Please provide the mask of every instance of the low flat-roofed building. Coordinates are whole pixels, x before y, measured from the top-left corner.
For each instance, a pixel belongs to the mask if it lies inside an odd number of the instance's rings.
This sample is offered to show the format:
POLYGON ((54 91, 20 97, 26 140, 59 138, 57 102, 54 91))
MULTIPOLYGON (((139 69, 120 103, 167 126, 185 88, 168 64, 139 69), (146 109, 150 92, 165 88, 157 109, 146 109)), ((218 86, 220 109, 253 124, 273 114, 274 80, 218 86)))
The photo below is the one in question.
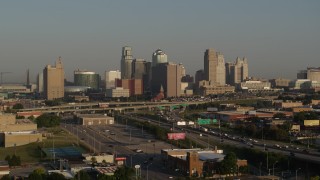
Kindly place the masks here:
POLYGON ((121 87, 117 87, 117 88, 110 89, 106 89, 106 97, 128 97, 130 96, 130 92, 129 89, 125 89, 121 87))
POLYGON ((320 104, 320 100, 316 100, 312 99, 311 101, 311 105, 319 105, 320 104))
POLYGON ((14 124, 0 124, 0 132, 4 132, 21 131, 36 131, 37 129, 37 124, 34 123, 28 119, 17 119, 14 124))
MULTIPOLYGON (((204 150, 196 148, 197 149, 165 149, 161 150, 162 159, 165 163, 167 168, 177 170, 181 173, 185 174, 189 176, 196 176, 201 177, 204 175, 204 171, 209 172, 215 172, 217 175, 217 163, 222 161, 225 156, 222 150, 204 150)), ((247 160, 238 160, 237 163, 238 166, 247 166, 247 160)))
POLYGON ((16 122, 16 116, 13 114, 1 114, 0 112, 0 126, 1 124, 5 125, 10 124, 15 124, 16 122))
POLYGON ((256 112, 254 113, 247 113, 250 112, 252 111, 220 111, 221 112, 214 112, 209 115, 209 117, 215 119, 219 119, 223 121, 231 121, 242 120, 246 119, 250 117, 256 116, 262 118, 272 118, 274 114, 269 112, 259 112, 253 111, 251 112, 256 112))
POLYGON ((301 102, 274 102, 274 105, 276 109, 283 109, 290 108, 299 107, 303 106, 303 103, 301 102))
POLYGON ((269 81, 271 84, 272 88, 288 88, 289 86, 289 84, 291 80, 289 79, 277 78, 279 79, 272 79, 269 81))
POLYGON ((101 174, 107 175, 109 176, 113 176, 115 172, 118 168, 117 166, 111 166, 109 167, 95 167, 95 171, 96 170, 101 174))
POLYGON ((293 124, 290 130, 292 132, 300 132, 300 125, 298 124, 293 124))
POLYGON ((259 81, 249 80, 244 82, 238 83, 236 85, 237 90, 252 92, 257 91, 272 91, 271 87, 271 83, 266 81, 259 81))
POLYGON ((55 173, 60 174, 64 176, 64 178, 69 179, 73 179, 75 174, 74 175, 71 171, 65 170, 48 170, 48 174, 51 175, 49 174, 55 173))
POLYGON ((82 155, 84 158, 86 162, 92 163, 92 161, 93 157, 96 161, 96 163, 103 163, 101 162, 105 161, 105 163, 114 163, 114 155, 112 154, 104 153, 101 153, 97 154, 82 154, 82 155))
POLYGON ((203 80, 199 82, 199 86, 198 87, 200 95, 205 96, 213 94, 218 94, 231 93, 235 92, 235 88, 234 86, 226 85, 222 85, 214 83, 210 81, 203 80))
POLYGON ((18 84, 3 84, 5 85, 0 85, 0 92, 8 92, 23 93, 30 93, 32 92, 31 89, 24 85, 18 84))
POLYGON ((1 144, 5 147, 11 147, 25 145, 34 142, 42 142, 42 134, 39 133, 35 131, 21 131, 19 132, 6 132, 0 133, 0 144, 1 144))
POLYGON ((114 117, 106 116, 108 115, 92 114, 78 114, 77 116, 78 124, 83 125, 105 125, 114 124, 114 117))
POLYGON ((292 111, 293 113, 304 112, 312 111, 313 109, 314 108, 306 107, 295 107, 291 109, 293 110, 292 111))
POLYGON ((9 165, 7 161, 0 161, 0 178, 5 175, 9 175, 10 171, 10 169, 9 165))
POLYGON ((42 115, 42 112, 38 111, 26 111, 24 112, 17 112, 17 116, 24 116, 22 117, 27 118, 33 116, 35 118, 40 117, 38 116, 42 115))

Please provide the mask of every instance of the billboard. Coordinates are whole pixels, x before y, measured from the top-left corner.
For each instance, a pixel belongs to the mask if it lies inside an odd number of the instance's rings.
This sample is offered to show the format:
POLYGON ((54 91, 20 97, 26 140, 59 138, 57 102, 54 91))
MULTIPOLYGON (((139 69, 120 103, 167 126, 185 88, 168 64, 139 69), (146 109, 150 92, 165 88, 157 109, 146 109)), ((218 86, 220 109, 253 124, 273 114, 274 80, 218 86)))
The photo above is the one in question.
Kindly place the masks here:
POLYGON ((319 126, 320 125, 319 122, 320 120, 304 120, 304 126, 319 126))
POLYGON ((199 125, 211 124, 211 119, 204 119, 198 118, 198 121, 197 121, 199 125))
POLYGON ((177 125, 186 125, 186 122, 184 121, 179 121, 178 120, 177 125))
POLYGON ((184 140, 185 138, 185 133, 168 133, 167 136, 169 140, 180 140, 180 139, 184 140))

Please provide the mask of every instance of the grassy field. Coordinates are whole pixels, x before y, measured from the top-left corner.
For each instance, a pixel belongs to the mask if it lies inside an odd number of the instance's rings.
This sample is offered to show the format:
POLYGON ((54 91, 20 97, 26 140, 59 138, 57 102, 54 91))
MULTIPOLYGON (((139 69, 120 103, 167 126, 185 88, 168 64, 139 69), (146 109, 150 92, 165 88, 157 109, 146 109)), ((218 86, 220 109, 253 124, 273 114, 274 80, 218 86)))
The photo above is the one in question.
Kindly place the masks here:
MULTIPOLYGON (((18 156, 20 156, 22 163, 32 163, 41 161, 41 156, 40 152, 41 152, 39 147, 44 148, 52 148, 54 141, 54 146, 57 147, 73 146, 77 146, 77 139, 72 135, 64 131, 60 128, 59 127, 57 128, 51 128, 47 130, 49 132, 54 134, 54 136, 52 137, 47 137, 47 138, 42 141, 44 142, 33 143, 26 145, 14 147, 4 148, 0 148, 0 161, 6 159, 4 158, 8 155, 13 155, 14 153, 18 156)), ((44 159, 42 155, 42 160, 46 160, 44 159)))

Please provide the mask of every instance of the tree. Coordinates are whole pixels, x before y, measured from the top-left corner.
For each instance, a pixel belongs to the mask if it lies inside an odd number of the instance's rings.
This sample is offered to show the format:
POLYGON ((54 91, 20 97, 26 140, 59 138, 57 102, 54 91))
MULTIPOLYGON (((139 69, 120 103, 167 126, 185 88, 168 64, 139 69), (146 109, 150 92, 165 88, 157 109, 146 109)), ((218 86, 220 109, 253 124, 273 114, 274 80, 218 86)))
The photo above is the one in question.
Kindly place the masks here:
POLYGON ((249 136, 255 136, 257 132, 257 129, 255 124, 250 123, 245 129, 246 134, 249 136))
POLYGON ((45 169, 41 168, 39 168, 35 169, 30 175, 29 173, 28 179, 33 180, 45 180, 46 178, 46 173, 45 169))
POLYGON ((11 159, 10 155, 7 155, 5 158, 5 159, 9 164, 9 162, 11 159))
POLYGON ((22 104, 20 103, 16 103, 18 104, 13 105, 12 109, 19 110, 19 109, 23 109, 24 108, 22 104))
POLYGON ((226 155, 222 161, 218 164, 218 168, 221 174, 227 174, 233 172, 235 172, 237 163, 237 157, 236 157, 235 153, 232 152, 227 154, 226 155))
POLYGON ((51 174, 47 176, 46 180, 66 180, 66 179, 62 174, 56 173, 51 173, 51 174))
POLYGON ((42 114, 42 115, 36 118, 37 126, 40 127, 52 127, 59 126, 61 119, 61 118, 55 115, 51 114, 42 114))
POLYGON ((239 172, 243 174, 249 173, 248 172, 248 166, 240 166, 239 168, 239 172))
POLYGON ((8 154, 5 158, 6 162, 7 160, 10 167, 13 166, 20 166, 21 164, 21 160, 19 156, 16 156, 15 154, 11 156, 9 155, 8 154))
POLYGON ((117 180, 130 180, 130 177, 133 175, 134 171, 133 169, 126 166, 124 166, 119 168, 115 171, 114 176, 115 176, 117 180))
POLYGON ((92 164, 96 163, 97 161, 96 157, 92 157, 91 160, 92 164))
POLYGON ((3 176, 2 177, 0 180, 11 180, 10 175, 8 174, 3 176))
POLYGON ((114 176, 110 176, 103 174, 99 174, 98 176, 98 180, 116 180, 116 177, 114 176))
POLYGON ((281 119, 286 118, 286 115, 283 113, 277 113, 273 115, 273 118, 277 118, 281 119))
POLYGON ((314 112, 310 111, 308 112, 299 112, 294 115, 294 121, 299 123, 303 123, 304 120, 309 120, 318 119, 318 115, 314 112))
POLYGON ((41 168, 38 168, 34 170, 33 173, 40 174, 45 174, 46 173, 45 169, 41 168))
POLYGON ((315 177, 311 177, 310 180, 320 180, 320 177, 318 176, 313 176, 315 177))
POLYGON ((31 116, 30 116, 26 119, 28 119, 34 122, 35 121, 35 117, 33 115, 31 116))
POLYGON ((91 179, 89 175, 86 171, 82 170, 80 171, 76 174, 74 179, 89 180, 91 179), (79 177, 80 175, 80 179, 79 177))
POLYGON ((47 106, 57 106, 61 104, 61 100, 56 99, 54 100, 46 100, 45 103, 47 106))

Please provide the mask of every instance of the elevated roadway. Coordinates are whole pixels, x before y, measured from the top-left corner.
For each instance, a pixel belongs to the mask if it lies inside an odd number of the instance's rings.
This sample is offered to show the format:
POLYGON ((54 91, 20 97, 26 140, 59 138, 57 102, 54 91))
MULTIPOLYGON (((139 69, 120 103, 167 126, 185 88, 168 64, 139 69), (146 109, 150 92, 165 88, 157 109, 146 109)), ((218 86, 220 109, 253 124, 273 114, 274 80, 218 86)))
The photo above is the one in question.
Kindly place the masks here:
POLYGON ((167 107, 183 105, 190 105, 207 103, 209 101, 201 101, 199 102, 111 102, 105 105, 109 107, 99 107, 99 103, 85 103, 73 104, 56 106, 48 107, 35 108, 23 109, 19 110, 19 112, 29 112, 33 111, 45 113, 66 113, 79 112, 77 113, 86 112, 108 112, 119 111, 119 112, 145 109, 149 109, 161 106, 163 107, 167 107))

